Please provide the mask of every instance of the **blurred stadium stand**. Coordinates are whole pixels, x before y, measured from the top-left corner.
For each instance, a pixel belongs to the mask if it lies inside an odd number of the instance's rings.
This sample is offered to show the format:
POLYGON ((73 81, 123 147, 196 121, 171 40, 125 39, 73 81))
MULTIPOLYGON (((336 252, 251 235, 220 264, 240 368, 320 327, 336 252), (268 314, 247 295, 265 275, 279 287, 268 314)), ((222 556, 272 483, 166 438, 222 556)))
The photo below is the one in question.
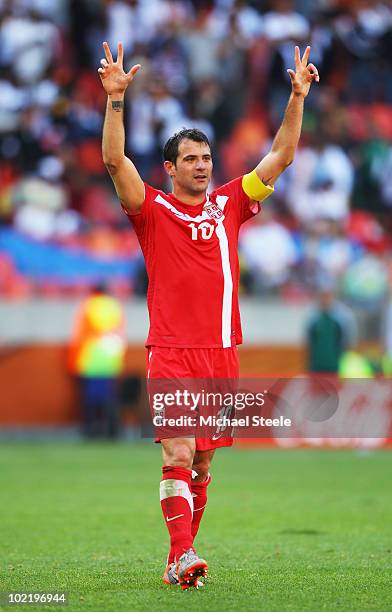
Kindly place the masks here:
MULTIPOLYGON (((240 239, 244 333, 255 370, 266 363, 287 373, 304 369, 303 343, 306 321, 315 293, 326 277, 336 282, 341 297, 354 309, 359 323, 359 341, 376 343, 376 357, 380 359, 386 345, 391 346, 391 317, 387 315, 392 273, 392 189, 389 183, 392 166, 392 11, 390 3, 371 0, 19 0, 0 0, 0 296, 2 361, 0 371, 4 381, 11 346, 47 342, 60 348, 69 336, 71 319, 77 303, 97 281, 105 281, 113 294, 127 302, 129 339, 138 372, 143 369, 142 345, 147 329, 145 302, 146 280, 143 261, 134 232, 122 213, 101 158, 101 134, 105 97, 97 73, 104 39, 114 47, 123 40, 127 67, 139 61, 143 66, 128 91, 126 111, 127 153, 133 158, 145 181, 169 190, 161 162, 162 143, 178 128, 197 125, 208 134, 214 145, 215 185, 251 170, 267 150, 282 118, 290 87, 286 68, 292 65, 293 44, 312 44, 312 60, 318 67, 322 79, 307 98, 301 145, 293 164, 280 179, 264 213, 244 227, 240 239), (273 357, 276 344, 280 346, 280 360, 273 357), (283 364, 292 349, 297 357, 283 364), (270 358, 262 350, 271 346, 270 358)), ((58 354, 40 365, 61 362, 58 354)))

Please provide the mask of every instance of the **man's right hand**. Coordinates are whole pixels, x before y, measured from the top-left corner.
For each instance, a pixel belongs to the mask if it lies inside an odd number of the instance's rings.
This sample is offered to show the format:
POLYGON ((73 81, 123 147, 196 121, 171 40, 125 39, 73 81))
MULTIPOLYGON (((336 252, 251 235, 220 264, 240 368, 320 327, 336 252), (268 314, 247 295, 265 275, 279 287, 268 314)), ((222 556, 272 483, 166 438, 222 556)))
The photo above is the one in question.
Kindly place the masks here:
POLYGON ((101 59, 101 66, 98 71, 103 87, 108 95, 119 94, 123 94, 139 69, 140 69, 141 65, 136 63, 127 74, 123 68, 123 46, 121 42, 118 43, 117 56, 117 61, 114 62, 110 48, 107 42, 103 42, 103 46, 106 59, 101 59))

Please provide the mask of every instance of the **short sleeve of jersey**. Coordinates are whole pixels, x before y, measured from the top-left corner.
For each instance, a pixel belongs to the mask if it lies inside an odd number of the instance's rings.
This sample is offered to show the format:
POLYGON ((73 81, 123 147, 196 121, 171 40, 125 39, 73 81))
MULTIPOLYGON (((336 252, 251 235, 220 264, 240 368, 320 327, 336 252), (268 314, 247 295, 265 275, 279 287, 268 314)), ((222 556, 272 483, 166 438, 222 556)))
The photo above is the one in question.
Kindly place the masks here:
POLYGON ((160 192, 146 183, 144 183, 145 189, 145 199, 139 212, 132 213, 127 210, 121 202, 121 205, 124 212, 134 227, 138 236, 144 235, 147 229, 152 223, 152 218, 153 204, 156 197, 160 192))
POLYGON ((244 191, 242 187, 242 176, 241 176, 220 187, 216 191, 217 194, 228 195, 235 203, 234 205, 235 213, 237 217, 239 226, 249 219, 253 217, 260 212, 261 208, 260 204, 249 198, 249 197, 244 191))

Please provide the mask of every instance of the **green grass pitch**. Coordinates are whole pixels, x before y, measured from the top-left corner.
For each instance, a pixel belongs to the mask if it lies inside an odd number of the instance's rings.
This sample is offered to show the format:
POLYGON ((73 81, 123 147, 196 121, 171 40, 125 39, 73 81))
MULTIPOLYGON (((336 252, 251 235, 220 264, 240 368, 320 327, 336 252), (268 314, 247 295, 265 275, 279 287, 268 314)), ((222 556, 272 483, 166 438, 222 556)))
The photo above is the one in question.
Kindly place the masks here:
MULTIPOLYGON (((392 610, 392 453, 387 451, 360 453, 355 451, 259 450, 223 449, 217 452, 213 468, 213 482, 209 489, 209 504, 202 523, 196 548, 210 563, 210 577, 203 589, 186 591, 163 585, 161 575, 164 567, 168 538, 160 511, 158 492, 161 462, 159 446, 149 444, 7 443, 0 448, 0 482, 2 497, 0 513, 0 591, 68 591, 69 598, 68 610, 120 611, 137 610, 257 610, 274 611, 295 610, 392 610)), ((2 606, 4 612, 12 609, 25 610, 31 606, 2 606)))

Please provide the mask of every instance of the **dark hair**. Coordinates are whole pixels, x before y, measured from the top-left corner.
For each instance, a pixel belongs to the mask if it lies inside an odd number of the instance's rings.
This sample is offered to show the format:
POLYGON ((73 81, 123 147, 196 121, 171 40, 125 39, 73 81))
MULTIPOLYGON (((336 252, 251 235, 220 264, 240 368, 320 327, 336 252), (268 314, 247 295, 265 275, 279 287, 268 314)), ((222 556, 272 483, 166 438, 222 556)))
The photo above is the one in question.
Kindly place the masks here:
POLYGON ((197 142, 203 142, 207 144, 211 150, 211 146, 207 136, 200 130, 196 128, 184 128, 176 133, 170 138, 169 138, 164 147, 163 152, 164 161, 169 161, 175 164, 178 156, 179 145, 184 139, 188 139, 197 142))

